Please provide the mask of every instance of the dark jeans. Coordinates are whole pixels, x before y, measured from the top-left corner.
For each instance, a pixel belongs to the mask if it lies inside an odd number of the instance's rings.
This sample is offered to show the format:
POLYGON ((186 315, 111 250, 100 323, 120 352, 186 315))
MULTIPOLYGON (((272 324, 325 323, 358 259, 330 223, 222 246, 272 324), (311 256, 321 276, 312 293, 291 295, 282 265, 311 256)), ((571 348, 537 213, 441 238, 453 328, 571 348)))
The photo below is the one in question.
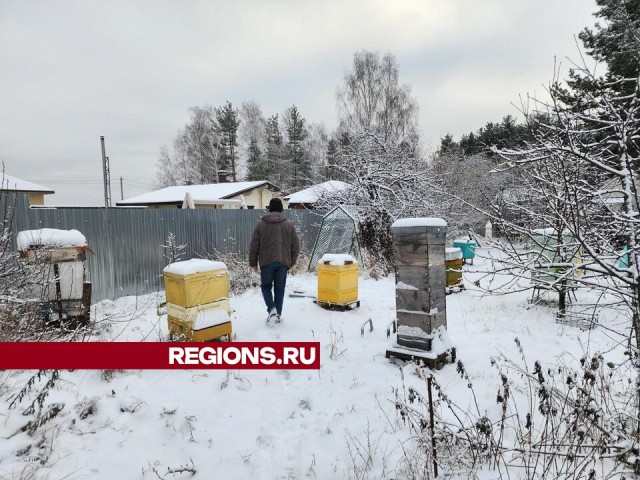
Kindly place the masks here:
POLYGON ((275 306, 278 315, 281 315, 285 290, 288 268, 287 266, 279 262, 274 262, 261 267, 261 288, 265 303, 267 307, 267 311, 271 311, 275 306))

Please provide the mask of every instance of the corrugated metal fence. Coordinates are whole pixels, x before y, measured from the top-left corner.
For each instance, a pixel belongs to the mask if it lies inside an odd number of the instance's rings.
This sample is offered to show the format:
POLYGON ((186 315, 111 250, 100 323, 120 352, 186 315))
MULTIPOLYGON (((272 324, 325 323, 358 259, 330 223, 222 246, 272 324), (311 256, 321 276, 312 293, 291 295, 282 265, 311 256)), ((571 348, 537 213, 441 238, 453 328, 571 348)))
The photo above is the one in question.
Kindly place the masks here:
MULTIPOLYGON (((123 208, 65 207, 49 208, 29 207, 27 195, 4 194, 0 203, 14 209, 13 231, 45 228, 76 229, 83 233, 95 255, 88 255, 88 268, 93 287, 93 301, 156 291, 162 288, 161 273, 168 260, 163 256, 169 233, 174 234, 177 245, 186 245, 183 258, 211 257, 216 250, 223 252, 247 252, 251 234, 256 223, 265 212, 260 210, 224 210, 202 209, 198 210, 123 208)), ((285 210, 285 215, 295 223, 300 233, 304 251, 309 254, 318 232, 321 216, 313 212, 301 210, 285 210)))

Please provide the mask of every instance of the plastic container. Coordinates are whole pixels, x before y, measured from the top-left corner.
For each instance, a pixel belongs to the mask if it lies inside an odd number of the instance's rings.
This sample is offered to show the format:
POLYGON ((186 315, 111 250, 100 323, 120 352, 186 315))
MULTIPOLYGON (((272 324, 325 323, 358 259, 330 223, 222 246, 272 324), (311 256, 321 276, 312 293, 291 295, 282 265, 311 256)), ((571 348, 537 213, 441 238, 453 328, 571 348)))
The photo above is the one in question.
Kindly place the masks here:
POLYGON ((462 255, 463 260, 471 260, 475 257, 476 241, 460 239, 453 242, 453 247, 461 248, 462 255))

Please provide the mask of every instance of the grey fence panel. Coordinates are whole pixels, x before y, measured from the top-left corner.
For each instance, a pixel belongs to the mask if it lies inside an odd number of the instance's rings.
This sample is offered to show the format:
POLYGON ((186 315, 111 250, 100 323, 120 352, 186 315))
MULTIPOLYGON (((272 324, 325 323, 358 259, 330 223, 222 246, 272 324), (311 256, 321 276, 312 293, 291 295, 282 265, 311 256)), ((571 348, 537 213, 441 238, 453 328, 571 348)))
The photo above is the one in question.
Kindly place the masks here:
MULTIPOLYGON (((162 270, 167 263, 163 249, 170 232, 174 234, 176 243, 186 245, 183 258, 212 257, 216 251, 248 253, 251 235, 256 224, 265 212, 260 210, 217 210, 209 209, 189 210, 169 209, 66 207, 53 208, 29 207, 27 195, 0 195, 0 207, 7 205, 14 206, 14 233, 23 230, 44 228, 77 229, 84 234, 94 254, 87 257, 87 265, 93 286, 93 301, 156 291, 162 288, 162 270)), ((311 211, 292 210, 284 212, 296 225, 300 232, 304 250, 308 255, 318 232, 321 216, 311 211)))

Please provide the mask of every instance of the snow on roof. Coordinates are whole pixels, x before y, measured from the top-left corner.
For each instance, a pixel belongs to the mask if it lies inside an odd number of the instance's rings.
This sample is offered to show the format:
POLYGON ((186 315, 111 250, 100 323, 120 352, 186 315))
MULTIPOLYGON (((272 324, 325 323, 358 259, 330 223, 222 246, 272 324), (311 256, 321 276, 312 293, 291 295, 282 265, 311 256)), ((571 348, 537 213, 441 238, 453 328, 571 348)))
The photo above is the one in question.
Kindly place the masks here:
POLYGON ((195 204, 202 203, 214 203, 221 200, 228 200, 220 203, 229 203, 228 197, 234 196, 243 192, 269 183, 266 181, 250 181, 248 182, 233 182, 213 184, 177 186, 173 186, 140 195, 116 202, 116 205, 137 205, 160 204, 182 204, 187 193, 189 193, 195 204))
POLYGON ((163 272, 168 273, 172 273, 178 275, 186 275, 210 271, 223 270, 227 270, 226 264, 222 262, 203 259, 191 259, 191 260, 175 262, 170 264, 164 268, 163 272))
MULTIPOLYGON (((556 228, 552 227, 548 227, 546 228, 534 229, 532 230, 532 234, 536 235, 545 236, 555 236, 558 234, 558 230, 556 228)), ((564 229, 562 233, 564 237, 565 236, 569 236, 572 234, 571 233, 568 229, 564 229)))
POLYGON ((44 228, 44 229, 22 231, 17 234, 17 247, 19 251, 24 251, 33 248, 41 247, 56 248, 79 247, 87 246, 87 242, 85 236, 77 230, 64 230, 44 228))
POLYGON ((447 225, 446 221, 440 218, 424 217, 418 218, 405 218, 396 220, 392 225, 392 228, 405 227, 420 227, 424 226, 431 227, 446 227, 447 225))
POLYGON ((554 235, 558 232, 557 231, 554 227, 550 227, 546 228, 536 229, 532 230, 532 233, 540 235, 554 235))
POLYGON ((315 203, 324 196, 331 195, 346 189, 352 186, 348 183, 336 180, 330 180, 307 188, 284 197, 284 200, 288 200, 291 203, 305 203, 310 204, 315 203))
POLYGON ((2 186, 0 190, 7 191, 35 192, 39 192, 47 194, 51 194, 55 193, 53 189, 46 187, 30 182, 21 179, 4 173, 2 177, 2 186))

